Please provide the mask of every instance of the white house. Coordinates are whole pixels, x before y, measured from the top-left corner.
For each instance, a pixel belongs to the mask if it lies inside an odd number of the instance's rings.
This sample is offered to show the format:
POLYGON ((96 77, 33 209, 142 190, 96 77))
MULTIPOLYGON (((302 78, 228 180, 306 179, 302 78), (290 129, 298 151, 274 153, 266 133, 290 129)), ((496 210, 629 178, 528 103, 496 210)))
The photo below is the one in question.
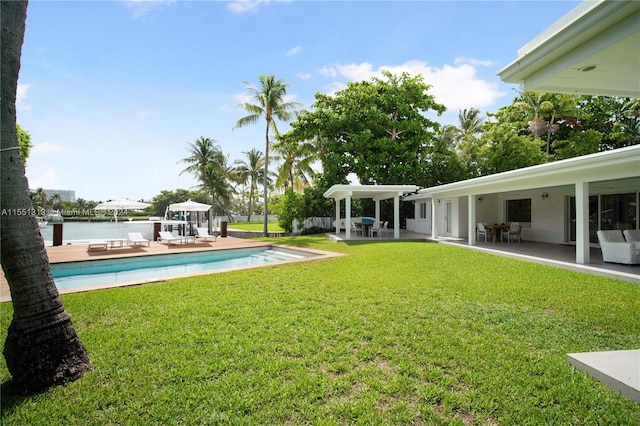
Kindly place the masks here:
POLYGON ((596 230, 601 229, 637 229, 640 218, 640 145, 629 147, 525 168, 420 190, 418 194, 404 198, 415 202, 415 219, 407 220, 407 229, 416 232, 431 233, 433 238, 446 237, 467 239, 469 245, 476 245, 476 223, 481 222, 495 224, 517 221, 523 226, 522 235, 523 240, 562 244, 576 244, 576 263, 589 263, 589 246, 597 243, 596 230))
MULTIPOLYGON (((476 244, 476 222, 494 223, 519 222, 523 225, 523 240, 576 245, 576 263, 589 263, 589 246, 597 243, 596 231, 600 229, 638 229, 640 222, 640 145, 627 148, 584 156, 421 190, 418 195, 406 198, 415 201, 415 218, 407 222, 407 227, 414 232, 431 233, 433 237, 448 237, 465 238, 471 246, 476 244)), ((640 97, 640 1, 627 2, 601 0, 582 3, 519 50, 517 59, 498 73, 505 82, 521 84, 525 90, 617 96, 640 97)))

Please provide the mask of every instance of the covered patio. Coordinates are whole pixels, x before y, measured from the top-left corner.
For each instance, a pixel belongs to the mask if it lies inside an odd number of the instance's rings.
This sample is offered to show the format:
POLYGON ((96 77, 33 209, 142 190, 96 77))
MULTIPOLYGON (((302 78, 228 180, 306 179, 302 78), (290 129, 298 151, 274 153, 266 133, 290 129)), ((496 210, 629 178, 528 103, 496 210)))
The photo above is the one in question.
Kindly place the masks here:
POLYGON ((400 239, 400 200, 404 195, 416 192, 420 187, 413 185, 334 185, 324 193, 324 198, 331 198, 335 200, 336 210, 335 216, 336 220, 334 223, 337 235, 343 230, 345 231, 345 239, 352 239, 350 222, 352 219, 352 199, 365 198, 372 199, 375 204, 375 221, 381 222, 380 207, 380 200, 393 199, 394 204, 393 225, 393 239, 400 239), (341 203, 343 199, 345 202, 345 216, 344 221, 341 217, 341 203), (344 222, 344 227, 342 227, 342 222, 344 222))

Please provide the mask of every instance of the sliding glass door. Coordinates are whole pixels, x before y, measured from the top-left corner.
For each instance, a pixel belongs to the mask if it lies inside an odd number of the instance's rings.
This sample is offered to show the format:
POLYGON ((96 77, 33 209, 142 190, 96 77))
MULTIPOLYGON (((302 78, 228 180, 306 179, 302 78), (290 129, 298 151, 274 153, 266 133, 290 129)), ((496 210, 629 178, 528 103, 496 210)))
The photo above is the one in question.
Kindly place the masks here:
MULTIPOLYGON (((613 194, 593 195, 589 197, 589 238, 591 243, 598 244, 597 233, 598 230, 633 229, 638 229, 637 224, 638 216, 637 193, 626 193, 624 194, 613 194)), ((569 216, 568 219, 568 238, 569 242, 576 242, 576 201, 574 195, 567 199, 569 204, 568 209, 569 216)))

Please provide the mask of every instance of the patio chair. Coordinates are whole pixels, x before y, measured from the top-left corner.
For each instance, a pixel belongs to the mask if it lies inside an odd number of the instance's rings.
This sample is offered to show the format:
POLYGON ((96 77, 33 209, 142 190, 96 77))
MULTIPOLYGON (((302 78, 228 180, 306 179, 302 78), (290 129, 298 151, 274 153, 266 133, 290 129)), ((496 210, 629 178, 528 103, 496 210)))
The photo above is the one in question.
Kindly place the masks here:
POLYGON ((216 241, 216 234, 212 235, 208 233, 208 229, 207 228, 199 227, 201 228, 196 228, 196 239, 202 239, 205 241, 209 241, 209 239, 213 239, 213 241, 216 241))
POLYGON ((159 233, 159 237, 158 241, 167 241, 168 245, 171 245, 172 241, 177 243, 182 244, 186 241, 183 237, 177 237, 170 233, 171 232, 164 231, 160 231, 159 233))
POLYGON ((386 237, 389 230, 388 227, 389 222, 388 221, 384 221, 382 225, 380 231, 386 237))
POLYGON ((506 236, 507 238, 508 243, 510 243, 512 237, 517 238, 518 242, 521 242, 521 227, 519 223, 517 222, 512 222, 509 227, 508 229, 504 229, 501 234, 501 242, 503 241, 503 237, 506 236))
POLYGON ((488 240, 488 237, 490 233, 485 227, 483 223, 482 222, 478 222, 477 225, 477 238, 479 241, 479 237, 482 235, 484 235, 485 242, 489 241, 488 240))
POLYGON ((128 243, 129 245, 133 245, 134 247, 139 245, 146 244, 149 248, 150 244, 150 240, 147 239, 142 236, 142 233, 138 232, 134 232, 132 233, 128 233, 129 239, 128 238, 128 243))
POLYGON ((378 221, 376 221, 369 229, 369 237, 373 237, 377 232, 378 237, 381 237, 381 223, 378 221))
POLYGON ((362 237, 363 235, 363 231, 362 224, 356 224, 356 223, 352 221, 351 224, 351 231, 356 237, 359 232, 362 237))

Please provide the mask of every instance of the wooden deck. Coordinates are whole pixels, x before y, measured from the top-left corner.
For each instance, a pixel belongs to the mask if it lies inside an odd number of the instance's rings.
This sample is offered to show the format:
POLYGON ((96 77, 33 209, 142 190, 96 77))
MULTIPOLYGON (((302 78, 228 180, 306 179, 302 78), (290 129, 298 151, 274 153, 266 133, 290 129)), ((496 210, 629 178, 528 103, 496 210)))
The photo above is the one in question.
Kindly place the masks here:
MULTIPOLYGON (((46 247, 48 257, 51 264, 58 263, 104 259, 108 259, 175 253, 221 250, 268 246, 273 244, 238 238, 228 237, 226 238, 218 238, 215 242, 211 241, 207 242, 199 240, 195 243, 185 244, 171 244, 156 242, 151 242, 149 246, 138 246, 134 247, 126 245, 122 247, 103 249, 88 249, 88 244, 72 244, 54 247, 52 246, 46 247)), ((8 285, 2 270, 0 268, 0 302, 10 301, 11 299, 8 285)), ((88 290, 83 288, 60 290, 60 294, 88 290)), ((114 283, 116 284, 94 287, 99 288, 113 287, 120 285, 130 285, 134 283, 114 283)))

